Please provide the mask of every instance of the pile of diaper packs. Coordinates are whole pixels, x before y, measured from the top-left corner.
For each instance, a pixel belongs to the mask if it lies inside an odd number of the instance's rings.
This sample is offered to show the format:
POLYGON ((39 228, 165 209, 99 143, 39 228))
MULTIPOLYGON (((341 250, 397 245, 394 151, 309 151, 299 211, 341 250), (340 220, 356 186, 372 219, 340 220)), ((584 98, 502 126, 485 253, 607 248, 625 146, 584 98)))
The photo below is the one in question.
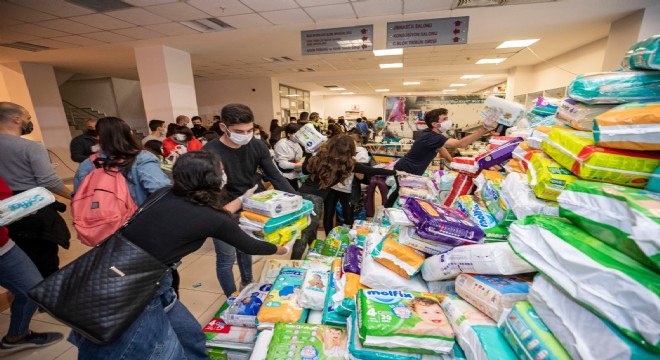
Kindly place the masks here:
POLYGON ((243 230, 259 239, 281 246, 300 237, 303 230, 307 228, 313 208, 313 204, 299 196, 275 190, 269 190, 264 192, 256 194, 245 200, 239 220, 240 225, 243 230))

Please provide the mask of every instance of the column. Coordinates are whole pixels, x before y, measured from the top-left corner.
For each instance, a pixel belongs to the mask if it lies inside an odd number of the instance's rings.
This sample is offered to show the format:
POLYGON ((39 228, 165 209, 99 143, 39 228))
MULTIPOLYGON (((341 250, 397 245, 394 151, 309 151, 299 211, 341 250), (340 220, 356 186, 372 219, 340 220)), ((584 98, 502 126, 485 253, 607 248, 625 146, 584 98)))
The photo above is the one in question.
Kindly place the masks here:
POLYGON ((507 83, 506 96, 505 95, 506 100, 510 100, 513 101, 514 97, 521 94, 525 94, 532 91, 533 70, 532 66, 518 66, 513 68, 508 71, 507 83))
POLYGON ((611 23, 604 60, 602 68, 605 71, 615 70, 621 67, 621 61, 624 55, 633 44, 637 42, 653 35, 660 34, 660 5, 655 5, 636 12, 611 23))
POLYGON ((178 115, 185 115, 190 117, 198 114, 198 110, 190 54, 184 51, 164 46, 149 46, 135 49, 136 61, 147 120, 154 119, 164 120, 166 123, 173 122, 178 115))

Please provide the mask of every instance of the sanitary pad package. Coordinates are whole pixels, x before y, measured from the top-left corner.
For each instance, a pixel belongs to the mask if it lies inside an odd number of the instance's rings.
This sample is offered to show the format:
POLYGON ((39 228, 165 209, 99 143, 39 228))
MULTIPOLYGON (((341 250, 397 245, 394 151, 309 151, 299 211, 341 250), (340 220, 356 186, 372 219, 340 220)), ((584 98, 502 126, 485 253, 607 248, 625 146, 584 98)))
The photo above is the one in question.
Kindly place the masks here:
POLYGON ((410 247, 403 245, 388 237, 377 245, 375 249, 372 251, 372 255, 375 261, 386 267, 400 276, 408 279, 416 275, 424 262, 424 255, 410 247))
POLYGON ((527 177, 530 185, 535 195, 539 198, 547 200, 556 201, 562 190, 572 182, 578 179, 573 173, 552 159, 544 153, 540 152, 535 152, 527 154, 526 159, 530 165, 527 170, 527 177))
POLYGON ((323 310, 328 286, 330 267, 320 267, 312 268, 306 270, 301 293, 298 299, 298 303, 301 307, 313 310, 323 310))
POLYGON ((6 226, 54 202, 55 198, 51 192, 42 187, 36 187, 0 201, 0 226, 6 226))
POLYGON ((518 218, 523 218, 528 215, 539 214, 558 216, 559 210, 556 202, 539 199, 530 186, 526 175, 518 173, 512 173, 507 175, 506 179, 501 184, 501 196, 506 199, 514 214, 518 218))
POLYGON ((567 98, 562 101, 556 113, 556 119, 560 122, 571 127, 576 130, 591 131, 593 127, 595 117, 602 113, 607 111, 613 107, 612 105, 590 105, 579 102, 570 98, 567 98))
POLYGON ((299 360, 317 359, 320 360, 344 360, 346 352, 348 338, 346 329, 322 325, 308 324, 276 323, 273 332, 273 337, 270 343, 268 350, 267 360, 280 360, 284 359, 299 360))
POLYGON ((460 274, 456 279, 456 291, 460 296, 492 319, 497 321, 501 316, 504 309, 511 308, 515 302, 525 300, 531 283, 529 279, 517 276, 497 276, 464 274, 460 274))
POLYGON ((250 327, 256 327, 256 317, 271 288, 271 284, 265 283, 252 283, 244 288, 231 305, 220 315, 228 325, 250 327))
POLYGON ((660 98, 660 72, 654 71, 614 71, 610 72, 600 72, 581 74, 570 84, 567 90, 569 97, 578 101, 589 104, 619 104, 628 102, 648 100, 660 98))
POLYGON ((258 325, 259 329, 272 328, 275 323, 280 322, 301 322, 306 321, 308 310, 299 306, 298 301, 301 291, 306 270, 298 268, 294 268, 284 267, 280 272, 267 297, 265 302, 257 314, 258 325))
POLYGON ((247 199, 246 198, 242 208, 253 212, 271 217, 278 217, 293 213, 302 209, 302 197, 300 196, 276 190, 269 190, 255 194, 247 199))
POLYGON ((596 145, 608 148, 612 148, 639 151, 660 151, 660 101, 656 100, 654 101, 636 102, 620 105, 596 117, 593 129, 593 134, 596 145))

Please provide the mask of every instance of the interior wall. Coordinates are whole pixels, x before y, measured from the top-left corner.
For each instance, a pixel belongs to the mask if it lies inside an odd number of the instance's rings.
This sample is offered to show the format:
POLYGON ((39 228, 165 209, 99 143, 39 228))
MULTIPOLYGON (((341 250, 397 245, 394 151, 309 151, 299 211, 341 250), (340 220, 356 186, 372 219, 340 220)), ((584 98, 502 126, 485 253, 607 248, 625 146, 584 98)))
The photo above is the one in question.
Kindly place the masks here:
MULTIPOLYGON (((113 90, 118 110, 118 116, 128 123, 134 129, 146 135, 149 133, 148 126, 148 120, 146 117, 143 98, 139 81, 115 78, 111 78, 113 90)), ((169 122, 174 119, 160 119, 169 122)))
POLYGON ((380 116, 384 116, 384 96, 380 95, 324 95, 326 96, 310 98, 312 108, 310 110, 318 112, 322 117, 326 118, 330 116, 336 119, 339 116, 344 116, 345 111, 352 111, 354 106, 358 106, 360 111, 369 119, 374 119, 380 116), (323 98, 322 107, 317 101, 323 98), (323 113, 318 110, 322 109, 323 113))
POLYGON ((606 49, 602 65, 602 70, 611 70, 620 67, 621 60, 629 48, 637 41, 644 15, 644 10, 640 10, 611 23, 609 35, 607 40, 606 49))
POLYGON ((113 89, 111 78, 97 78, 99 79, 79 80, 68 81, 59 87, 62 99, 80 108, 90 107, 97 111, 105 114, 108 116, 118 116, 117 103, 113 89))

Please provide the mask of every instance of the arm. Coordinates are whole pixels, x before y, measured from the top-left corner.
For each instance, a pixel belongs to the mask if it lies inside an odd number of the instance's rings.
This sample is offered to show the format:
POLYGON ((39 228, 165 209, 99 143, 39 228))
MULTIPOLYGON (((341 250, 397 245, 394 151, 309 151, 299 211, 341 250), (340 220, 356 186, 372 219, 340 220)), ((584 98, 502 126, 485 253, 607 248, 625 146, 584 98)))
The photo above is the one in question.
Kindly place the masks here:
POLYGON ((447 140, 444 145, 446 147, 458 148, 462 148, 471 144, 475 141, 491 131, 484 127, 480 127, 479 129, 463 138, 461 140, 451 139, 447 140))
POLYGON ((277 163, 280 168, 285 169, 293 169, 296 167, 296 163, 290 161, 291 157, 295 157, 295 154, 292 155, 288 148, 284 143, 278 142, 274 148, 275 155, 274 159, 277 163))
POLYGON ((71 157, 72 161, 79 163, 83 162, 88 156, 85 155, 85 144, 84 140, 80 135, 71 141, 70 145, 70 149, 71 157))
POLYGON ((275 189, 289 193, 295 194, 295 191, 287 180, 283 176, 280 171, 276 167, 270 154, 265 144, 260 144, 260 167, 263 171, 265 175, 269 178, 271 183, 275 189))
POLYGON ((357 173, 364 174, 368 176, 380 175, 384 175, 389 176, 398 174, 396 170, 389 170, 381 168, 376 168, 360 163, 356 163, 352 172, 357 173))
POLYGON ((272 255, 274 254, 281 255, 285 254, 289 251, 284 247, 257 240, 248 235, 239 227, 237 222, 232 221, 227 215, 220 214, 221 219, 219 219, 219 224, 214 233, 209 235, 214 238, 220 239, 230 245, 235 247, 245 253, 251 255, 272 255))
POLYGON ((150 195, 159 189, 160 189, 171 184, 171 182, 161 169, 160 162, 156 156, 146 151, 143 151, 138 154, 135 165, 136 166, 137 174, 140 184, 150 195))
POLYGON ((38 186, 42 186, 50 191, 67 199, 71 199, 70 191, 69 190, 55 172, 49 159, 46 149, 40 143, 34 143, 34 148, 30 151, 29 156, 30 165, 35 179, 38 186))
POLYGON ((452 161, 452 157, 446 148, 442 147, 441 147, 439 152, 442 158, 443 158, 449 162, 451 162, 452 161))

